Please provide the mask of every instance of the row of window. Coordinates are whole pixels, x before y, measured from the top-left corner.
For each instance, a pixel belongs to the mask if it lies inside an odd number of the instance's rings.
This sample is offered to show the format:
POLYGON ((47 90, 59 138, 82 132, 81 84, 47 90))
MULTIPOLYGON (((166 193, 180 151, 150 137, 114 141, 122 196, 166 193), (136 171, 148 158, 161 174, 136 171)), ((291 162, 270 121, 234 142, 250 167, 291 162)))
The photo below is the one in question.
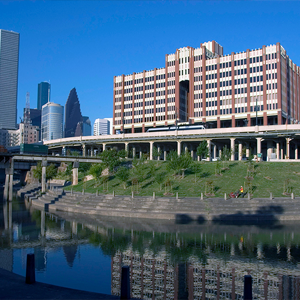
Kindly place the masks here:
POLYGON ((168 67, 173 66, 175 66, 175 61, 169 61, 167 64, 168 67))

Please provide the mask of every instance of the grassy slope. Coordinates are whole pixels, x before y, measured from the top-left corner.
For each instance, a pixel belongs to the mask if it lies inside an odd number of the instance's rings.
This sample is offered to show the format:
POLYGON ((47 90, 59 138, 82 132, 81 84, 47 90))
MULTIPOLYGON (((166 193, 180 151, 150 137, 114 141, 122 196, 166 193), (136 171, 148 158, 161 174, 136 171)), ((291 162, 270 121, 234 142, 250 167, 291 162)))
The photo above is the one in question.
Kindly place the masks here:
MULTIPOLYGON (((151 196, 155 191, 157 196, 162 196, 165 191, 164 184, 161 191, 159 185, 147 174, 151 163, 156 166, 156 173, 161 172, 166 172, 166 178, 170 178, 172 185, 172 191, 174 195, 177 191, 180 197, 198 197, 205 192, 205 182, 209 180, 213 181, 215 197, 224 197, 224 193, 228 194, 240 188, 246 181, 245 177, 247 174, 247 163, 243 162, 228 162, 229 169, 222 171, 222 176, 215 176, 215 172, 216 162, 209 162, 199 163, 201 167, 201 171, 197 174, 195 182, 195 174, 188 170, 184 178, 178 177, 174 177, 172 171, 167 171, 167 163, 161 161, 157 162, 153 161, 147 161, 144 166, 145 180, 140 185, 138 196, 151 196)), ((255 169, 253 184, 254 190, 253 197, 269 197, 271 191, 275 197, 283 196, 284 180, 290 179, 294 194, 300 196, 300 164, 296 162, 294 163, 283 162, 279 163, 266 162, 254 163, 255 169)), ((108 184, 108 191, 104 191, 104 193, 112 193, 114 190, 117 195, 123 194, 130 195, 132 191, 131 180, 127 181, 127 189, 123 189, 123 183, 113 176, 112 176, 108 184)), ((103 183, 96 185, 94 179, 85 183, 80 180, 79 184, 72 189, 80 192, 84 187, 87 192, 95 193, 97 189, 99 193, 103 193, 103 183)))

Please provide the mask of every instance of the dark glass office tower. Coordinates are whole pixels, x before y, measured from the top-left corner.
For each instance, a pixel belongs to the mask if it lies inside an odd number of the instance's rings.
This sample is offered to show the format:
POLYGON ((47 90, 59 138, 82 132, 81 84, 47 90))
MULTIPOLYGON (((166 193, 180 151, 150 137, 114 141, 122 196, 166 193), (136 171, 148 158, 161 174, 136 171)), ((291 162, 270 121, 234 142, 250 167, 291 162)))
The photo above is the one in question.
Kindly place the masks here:
POLYGON ((42 82, 38 84, 37 104, 37 109, 41 110, 43 105, 50 101, 50 91, 51 87, 50 83, 46 82, 42 82))
POLYGON ((64 133, 65 137, 74 137, 75 135, 77 124, 82 122, 82 116, 80 108, 80 105, 76 90, 74 87, 70 92, 70 93, 65 105, 65 128, 64 133))
POLYGON ((19 50, 19 33, 17 33, 0 29, 0 128, 12 129, 16 129, 17 105, 18 74, 19 50))

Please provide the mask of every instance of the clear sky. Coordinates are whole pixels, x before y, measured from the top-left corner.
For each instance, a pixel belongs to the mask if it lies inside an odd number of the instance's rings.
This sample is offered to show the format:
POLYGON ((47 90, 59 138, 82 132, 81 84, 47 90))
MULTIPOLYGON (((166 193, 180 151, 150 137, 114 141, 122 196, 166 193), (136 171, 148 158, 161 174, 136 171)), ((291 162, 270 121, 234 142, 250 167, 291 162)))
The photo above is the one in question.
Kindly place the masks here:
POLYGON ((56 1, 0 1, 0 28, 20 33, 19 85, 18 92, 18 122, 26 103, 26 91, 30 92, 31 108, 36 108, 38 83, 42 81, 51 81, 51 101, 64 106, 71 89, 75 87, 78 93, 82 114, 89 116, 92 122, 97 118, 113 117, 113 76, 164 67, 165 55, 173 53, 179 48, 186 46, 199 47, 200 43, 215 40, 224 47, 224 54, 252 49, 280 42, 295 63, 300 66, 300 40, 299 36, 300 20, 300 1, 166 1, 56 1))

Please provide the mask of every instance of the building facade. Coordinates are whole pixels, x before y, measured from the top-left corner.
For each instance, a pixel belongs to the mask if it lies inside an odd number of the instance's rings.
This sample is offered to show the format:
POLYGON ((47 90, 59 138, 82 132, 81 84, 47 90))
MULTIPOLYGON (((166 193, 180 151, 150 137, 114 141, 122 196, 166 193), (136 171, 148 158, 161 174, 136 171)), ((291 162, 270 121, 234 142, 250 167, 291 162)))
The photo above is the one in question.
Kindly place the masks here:
MULTIPOLYGON (((77 135, 75 135, 78 124, 82 122, 82 116, 78 96, 75 88, 73 88, 70 92, 67 100, 65 106, 65 120, 64 137, 74 137, 77 135)), ((77 129, 77 134, 79 134, 77 129)))
POLYGON ((51 87, 50 83, 46 82, 42 82, 38 84, 37 102, 37 109, 40 110, 42 109, 42 106, 48 102, 50 102, 50 95, 51 87))
POLYGON ((16 129, 17 107, 18 74, 19 56, 19 33, 4 30, 0 29, 0 128, 12 129, 16 129))
POLYGON ((13 147, 19 145, 20 145, 21 140, 20 139, 20 129, 16 130, 0 129, 0 145, 6 148, 13 147))
POLYGON ((110 124, 109 120, 105 119, 101 119, 99 118, 95 120, 93 128, 93 134, 94 136, 103 135, 107 135, 109 134, 109 130, 110 124))
POLYGON ((42 140, 45 141, 62 138, 63 136, 63 121, 64 109, 61 105, 50 102, 49 102, 42 106, 42 116, 41 120, 42 124, 42 140))
POLYGON ((39 140, 39 136, 40 128, 29 123, 20 123, 19 125, 20 143, 29 144, 37 143, 39 140))
POLYGON ((114 77, 113 132, 119 130, 126 133, 135 132, 144 132, 153 127, 163 127, 180 123, 191 124, 203 124, 208 128, 237 127, 260 125, 298 124, 300 119, 300 68, 293 63, 280 43, 238 53, 223 55, 223 47, 213 41, 201 44, 200 48, 185 47, 176 50, 174 54, 166 55, 164 67, 158 69, 114 77))

